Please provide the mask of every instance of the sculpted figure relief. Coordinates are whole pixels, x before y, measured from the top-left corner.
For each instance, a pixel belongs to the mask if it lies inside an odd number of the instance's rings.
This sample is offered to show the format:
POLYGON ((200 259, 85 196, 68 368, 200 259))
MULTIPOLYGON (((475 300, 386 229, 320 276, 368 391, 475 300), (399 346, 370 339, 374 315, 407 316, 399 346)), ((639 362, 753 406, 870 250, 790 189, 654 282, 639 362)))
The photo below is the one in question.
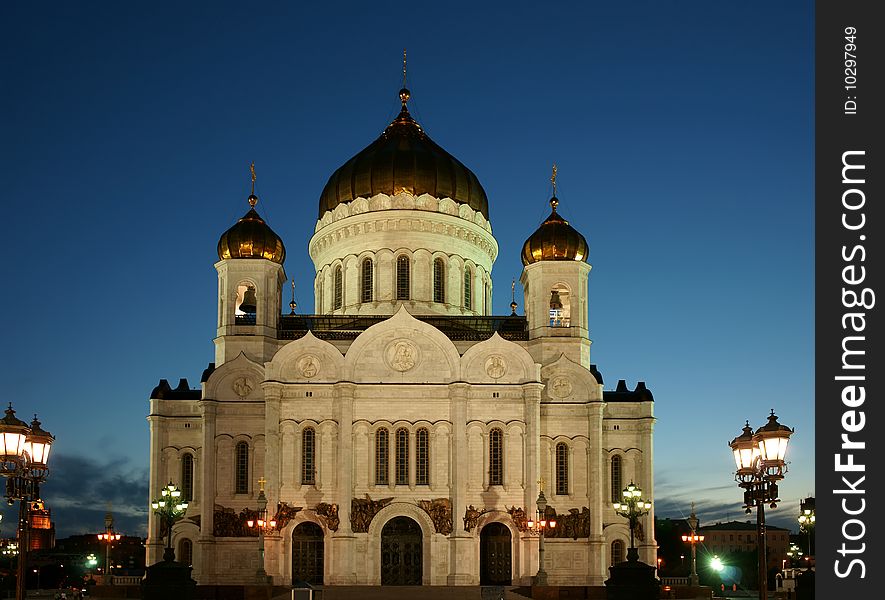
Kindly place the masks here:
POLYGON ((398 371, 404 372, 409 370, 415 366, 417 358, 416 359, 417 350, 411 342, 404 340, 398 340, 389 346, 387 352, 389 359, 389 363, 392 368, 398 371))
POLYGON ((217 537, 257 537, 258 533, 256 529, 247 527, 246 520, 256 520, 258 516, 258 511, 249 509, 243 509, 240 513, 236 513, 234 509, 216 505, 214 510, 213 527, 213 534, 217 537))
POLYGON ((510 515, 519 532, 524 532, 528 529, 526 513, 523 508, 513 506, 507 509, 507 511, 510 515))
POLYGON ((506 371, 506 365, 502 357, 496 355, 492 355, 487 360, 485 365, 487 374, 493 379, 497 379, 503 376, 506 371))
POLYGON ((465 516, 463 517, 464 527, 464 531, 470 532, 474 528, 476 527, 479 517, 487 511, 485 509, 481 510, 477 509, 472 505, 469 505, 465 510, 465 516))
POLYGON ((312 378, 318 373, 319 367, 319 362, 317 358, 311 355, 306 355, 299 360, 297 365, 300 372, 305 378, 312 378))
POLYGON ((293 507, 284 502, 278 503, 276 514, 273 519, 277 521, 278 530, 283 529, 296 515, 303 507, 293 507))
POLYGON ((434 525, 436 532, 447 535, 453 531, 453 519, 451 502, 449 498, 439 498, 431 500, 422 500, 418 502, 419 506, 429 515, 434 525))
POLYGON ((351 515, 351 528, 354 533, 363 533, 368 532, 369 525, 376 514, 394 499, 392 497, 381 499, 376 501, 372 500, 367 493, 364 499, 356 498, 352 498, 351 515))
POLYGON ((232 389, 239 397, 243 398, 249 395, 254 388, 254 384, 249 378, 242 376, 234 380, 232 384, 232 389))
POLYGON ((570 381, 564 377, 556 377, 551 383, 551 389, 553 397, 564 398, 570 395, 573 389, 570 381))
POLYGON ((325 517, 329 531, 337 531, 339 527, 340 521, 338 514, 338 505, 333 503, 332 504, 326 503, 320 503, 315 507, 315 512, 317 515, 325 517))

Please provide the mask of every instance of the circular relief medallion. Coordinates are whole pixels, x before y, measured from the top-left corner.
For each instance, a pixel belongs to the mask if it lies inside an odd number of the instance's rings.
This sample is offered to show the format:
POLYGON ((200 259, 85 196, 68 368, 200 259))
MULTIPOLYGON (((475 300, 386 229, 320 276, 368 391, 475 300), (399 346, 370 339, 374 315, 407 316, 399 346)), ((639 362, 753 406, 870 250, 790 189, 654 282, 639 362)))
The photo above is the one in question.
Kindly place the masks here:
POLYGON ((240 398, 244 398, 249 395, 254 388, 254 384, 252 380, 244 376, 242 376, 235 379, 232 383, 232 389, 240 398))
POLYGON ((298 370, 303 377, 310 379, 317 375, 319 368, 319 362, 318 358, 312 355, 305 355, 298 360, 297 365, 298 370))
POLYGON ((570 380, 564 377, 557 377, 551 381, 550 385, 551 395, 557 398, 564 398, 571 395, 573 388, 570 380))
POLYGON ((395 370, 402 372, 412 369, 418 363, 418 349, 411 341, 404 339, 401 339, 392 341, 387 347, 385 353, 385 358, 388 365, 395 370))
POLYGON ((485 363, 485 369, 488 375, 493 379, 497 379, 503 376, 506 371, 506 364, 503 358, 497 355, 490 355, 485 363))

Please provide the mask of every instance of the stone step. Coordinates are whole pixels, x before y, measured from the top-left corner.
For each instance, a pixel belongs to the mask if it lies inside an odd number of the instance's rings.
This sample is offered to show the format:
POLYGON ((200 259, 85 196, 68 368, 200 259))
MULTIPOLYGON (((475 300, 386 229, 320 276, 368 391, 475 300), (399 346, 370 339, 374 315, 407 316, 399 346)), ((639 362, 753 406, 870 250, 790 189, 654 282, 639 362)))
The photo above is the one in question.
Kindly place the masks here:
MULTIPOLYGON (((511 590, 516 588, 495 586, 354 586, 330 586, 316 589, 320 594, 315 595, 315 600, 474 600, 526 600, 525 596, 520 595, 511 590)), ((291 600, 291 594, 274 596, 273 600, 291 600)))

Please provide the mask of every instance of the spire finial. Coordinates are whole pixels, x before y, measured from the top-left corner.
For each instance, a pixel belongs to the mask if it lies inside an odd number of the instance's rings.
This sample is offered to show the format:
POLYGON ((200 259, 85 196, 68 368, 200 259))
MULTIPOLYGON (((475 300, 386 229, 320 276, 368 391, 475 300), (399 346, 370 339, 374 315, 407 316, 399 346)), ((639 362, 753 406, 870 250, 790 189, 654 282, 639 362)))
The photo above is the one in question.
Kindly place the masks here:
POLYGON ((406 50, 404 47, 403 54, 403 84, 399 94, 402 103, 402 107, 404 111, 408 111, 406 107, 407 103, 410 98, 410 91, 407 89, 406 84, 407 64, 406 57, 406 50))
POLYGON ((516 314, 516 310, 518 306, 515 300, 515 278, 513 278, 511 285, 511 301, 510 306, 512 310, 512 314, 514 315, 516 314))
POLYGON ((289 303, 292 315, 295 315, 295 310, 297 306, 295 299, 295 282, 294 277, 291 281, 292 295, 292 299, 289 303))
POLYGON ((404 47, 403 54, 403 88, 406 88, 407 62, 407 55, 406 50, 404 47))
POLYGON ((555 198, 556 194, 556 187, 557 171, 558 171, 556 166, 554 162, 552 169, 552 173, 551 180, 553 187, 553 195, 555 198))
POLYGON ((255 187, 256 175, 254 161, 250 164, 251 184, 251 190, 250 195, 248 199, 250 206, 254 208, 257 203, 258 199, 254 192, 255 192, 255 187))

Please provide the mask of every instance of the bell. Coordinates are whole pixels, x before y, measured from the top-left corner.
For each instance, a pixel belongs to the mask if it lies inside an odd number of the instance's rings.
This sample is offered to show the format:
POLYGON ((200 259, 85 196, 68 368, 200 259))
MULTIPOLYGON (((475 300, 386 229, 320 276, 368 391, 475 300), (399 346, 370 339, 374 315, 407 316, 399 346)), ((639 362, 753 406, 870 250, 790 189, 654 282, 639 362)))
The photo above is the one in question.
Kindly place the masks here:
POLYGON ((254 287, 248 287, 245 292, 243 300, 239 306, 239 310, 245 313, 253 314, 256 313, 256 295, 254 287))
POLYGON ((564 307, 560 299, 559 294, 557 290, 552 290, 551 298, 549 305, 551 309, 556 309, 560 310, 564 307))

